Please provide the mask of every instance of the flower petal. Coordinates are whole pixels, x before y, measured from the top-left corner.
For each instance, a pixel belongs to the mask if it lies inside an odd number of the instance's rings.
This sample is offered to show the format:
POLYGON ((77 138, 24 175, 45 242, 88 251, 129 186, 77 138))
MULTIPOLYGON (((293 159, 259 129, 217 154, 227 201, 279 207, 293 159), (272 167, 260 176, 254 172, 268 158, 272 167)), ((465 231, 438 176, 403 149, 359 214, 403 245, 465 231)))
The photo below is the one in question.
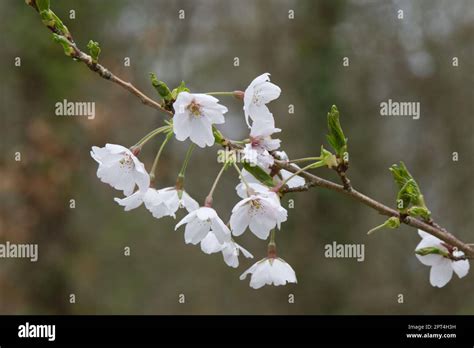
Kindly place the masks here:
POLYGON ((431 267, 430 276, 430 282, 432 286, 441 288, 449 282, 452 277, 453 269, 451 263, 449 259, 444 258, 444 260, 435 265, 431 267))

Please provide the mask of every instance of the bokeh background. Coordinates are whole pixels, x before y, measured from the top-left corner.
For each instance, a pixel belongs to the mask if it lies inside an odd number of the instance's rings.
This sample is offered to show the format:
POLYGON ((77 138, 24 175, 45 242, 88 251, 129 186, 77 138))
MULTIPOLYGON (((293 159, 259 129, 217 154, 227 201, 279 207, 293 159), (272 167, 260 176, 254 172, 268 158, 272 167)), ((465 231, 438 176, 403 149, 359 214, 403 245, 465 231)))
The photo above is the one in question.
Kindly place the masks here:
MULTIPOLYGON (((404 226, 395 231, 382 231, 367 238, 366 231, 384 220, 376 212, 338 194, 320 189, 286 196, 283 204, 294 198, 295 205, 277 238, 280 255, 295 268, 299 284, 253 290, 238 276, 254 262, 242 259, 238 270, 226 267, 220 254, 206 255, 197 247, 184 244, 183 230, 175 231, 173 219, 156 220, 143 208, 125 213, 112 199, 121 195, 96 179, 96 165, 89 153, 91 146, 109 142, 130 146, 150 130, 162 124, 164 116, 141 104, 135 97, 66 57, 41 23, 37 13, 20 1, 4 1, 0 3, 2 40, 0 72, 2 78, 1 131, 1 221, 0 242, 39 243, 39 261, 0 259, 0 314, 308 314, 474 314, 473 271, 462 281, 456 277, 442 290, 429 285, 429 268, 418 262, 413 251, 420 239, 414 229, 404 226), (324 258, 324 246, 331 242, 365 244, 365 261, 324 258), (64 100, 96 102, 96 118, 54 116, 54 103, 64 100), (23 155, 20 163, 13 160, 17 150, 23 155), (179 293, 187 296, 185 305, 178 302, 179 293), (21 67, 14 67, 14 57, 21 57, 21 67), (76 304, 69 304, 70 293, 76 294, 76 304), (288 304, 288 294, 295 295, 295 303, 288 304), (76 209, 69 208, 70 198, 76 200, 76 209), (404 295, 404 304, 397 303, 399 293, 404 295), (132 256, 123 256, 128 245, 132 256)), ((83 49, 90 38, 101 42, 101 62, 117 75, 132 82, 149 95, 157 97, 147 78, 151 70, 173 87, 183 79, 194 92, 244 89, 255 76, 267 71, 284 92, 270 106, 282 131, 282 146, 292 158, 318 154, 325 140, 326 114, 332 104, 337 104, 349 143, 351 166, 349 175, 356 188, 393 207, 396 191, 387 167, 403 159, 420 184, 435 219, 464 240, 474 242, 473 203, 473 147, 474 5, 470 0, 370 1, 249 1, 200 0, 196 1, 79 1, 52 1, 52 8, 61 17, 83 49), (421 119, 379 116, 379 104, 390 99, 398 101, 421 102, 421 119), (178 19, 178 10, 185 9, 185 20, 178 19), (343 67, 343 56, 350 58, 350 67, 343 67), (459 57, 459 67, 452 67, 452 57, 459 57), (76 20, 69 19, 69 10, 76 10, 76 20), (124 67, 124 57, 130 57, 131 67, 124 67), (288 104, 294 104, 295 114, 288 114, 288 104), (459 152, 459 161, 452 162, 453 152, 459 152), (288 10, 294 10, 295 19, 288 19, 288 10), (404 19, 396 18, 400 9, 404 11, 404 19), (239 57, 240 66, 234 67, 234 57, 239 57)), ((186 186, 191 195, 202 202, 219 168, 214 147, 195 152, 189 165, 186 186)), ((158 172, 159 186, 172 186, 188 145, 173 140, 163 155, 158 172)), ((220 183, 215 198, 215 207, 225 220, 238 199, 235 194, 236 176, 230 170, 220 183)), ((223 131, 234 139, 247 137, 240 102, 223 96, 222 102, 230 108, 223 131)), ((266 244, 247 232, 237 240, 259 259, 265 255, 266 244)), ((157 138, 144 148, 141 158, 149 168, 161 140, 157 138)), ((321 169, 319 175, 338 180, 329 170, 321 169)))

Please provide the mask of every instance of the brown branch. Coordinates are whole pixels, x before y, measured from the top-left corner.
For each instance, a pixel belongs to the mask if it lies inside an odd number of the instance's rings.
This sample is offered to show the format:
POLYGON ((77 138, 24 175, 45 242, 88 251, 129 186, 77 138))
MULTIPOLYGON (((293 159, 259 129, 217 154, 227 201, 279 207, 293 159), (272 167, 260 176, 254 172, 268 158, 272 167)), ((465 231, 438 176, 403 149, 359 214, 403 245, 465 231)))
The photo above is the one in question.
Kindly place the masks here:
MULTIPOLYGON (((144 104, 169 115, 173 117, 173 113, 165 108, 157 102, 147 96, 131 83, 125 81, 111 72, 100 64, 93 62, 92 57, 79 49, 73 40, 70 34, 66 37, 74 51, 73 55, 71 57, 86 64, 89 69, 97 73, 103 78, 111 81, 122 87, 140 99, 140 101, 144 104)), ((36 4, 35 0, 30 0, 26 2, 38 12, 38 8, 36 4)), ((62 35, 53 27, 47 26, 50 31, 57 34, 62 35)))
MULTIPOLYGON (((308 172, 301 172, 299 175, 307 180, 307 184, 303 186, 308 187, 316 186, 326 188, 347 195, 386 216, 399 218, 401 222, 413 227, 420 229, 436 237, 450 245, 457 248, 465 253, 466 258, 474 259, 474 248, 472 244, 468 244, 461 241, 445 229, 434 223, 428 223, 418 219, 408 216, 402 216, 398 211, 387 206, 361 193, 354 189, 348 190, 342 185, 326 180, 308 172)), ((285 161, 275 160, 275 162, 280 168, 285 169, 293 173, 299 170, 297 167, 285 161)), ((287 189, 283 192, 296 192, 300 190, 287 189)), ((300 191, 306 190, 305 188, 300 191)))

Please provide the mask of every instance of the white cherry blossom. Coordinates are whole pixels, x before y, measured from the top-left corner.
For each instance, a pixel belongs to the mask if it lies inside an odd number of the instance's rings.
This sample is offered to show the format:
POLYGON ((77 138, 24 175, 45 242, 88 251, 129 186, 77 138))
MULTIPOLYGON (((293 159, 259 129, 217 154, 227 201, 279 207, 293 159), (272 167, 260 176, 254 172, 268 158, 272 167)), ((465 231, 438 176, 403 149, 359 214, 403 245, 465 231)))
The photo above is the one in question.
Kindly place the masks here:
MULTIPOLYGON (((423 265, 431 266, 430 275, 430 282, 432 286, 441 288, 447 284, 452 279, 453 271, 457 274, 460 279, 467 275, 470 265, 468 260, 455 260, 438 254, 416 255, 416 256, 423 265)), ((455 258, 463 257, 464 253, 461 251, 453 250, 449 250, 444 242, 437 238, 421 230, 417 230, 422 239, 420 243, 417 245, 416 250, 432 247, 436 248, 449 255, 455 258)))
POLYGON ((282 130, 276 128, 272 125, 261 127, 259 125, 266 122, 257 121, 253 123, 250 135, 250 143, 246 144, 243 150, 243 159, 247 161, 252 165, 258 165, 267 170, 274 164, 274 159, 270 152, 279 148, 281 141, 278 139, 272 139, 271 135, 282 130))
POLYGON ((201 250, 206 253, 210 254, 218 252, 222 252, 223 257, 226 264, 231 267, 236 268, 239 266, 239 261, 238 257, 241 251, 246 258, 253 258, 253 255, 232 240, 220 244, 213 232, 208 234, 201 242, 201 250))
POLYGON ((276 227, 280 228, 281 223, 287 220, 287 210, 282 207, 278 196, 275 192, 270 191, 263 193, 253 194, 237 203, 233 208, 230 220, 230 224, 233 235, 238 236, 242 234, 247 228, 259 238, 264 240, 268 238, 270 231, 276 227))
POLYGON ((193 211, 192 211, 186 216, 176 225, 175 230, 177 230, 181 225, 185 224, 185 241, 188 245, 190 243, 195 245, 201 242, 201 240, 205 238, 209 232, 212 232, 220 243, 222 243, 230 241, 231 233, 229 229, 219 217, 216 211, 209 207, 201 207, 193 211))
POLYGON ((177 140, 183 141, 188 138, 200 147, 211 146, 214 144, 214 137, 212 129, 212 124, 221 124, 225 122, 224 115, 228 110, 225 106, 218 104, 218 99, 212 96, 204 94, 193 94, 186 92, 180 92, 177 98, 173 105, 175 112, 173 119, 173 130, 177 140))
POLYGON ((273 116, 266 106, 267 103, 278 98, 281 92, 281 88, 270 82, 269 73, 264 73, 254 79, 246 89, 244 93, 244 107, 243 107, 247 124, 250 128, 249 117, 254 121, 261 120, 266 120, 273 119, 273 116))
POLYGON ((277 286, 284 285, 288 283, 297 283, 295 272, 290 265, 280 258, 266 258, 259 261, 253 265, 240 276, 240 280, 244 280, 248 274, 251 274, 250 287, 258 289, 266 285, 273 285, 277 286))
POLYGON ((160 204, 164 205, 163 210, 165 212, 170 216, 175 217, 175 214, 179 208, 185 208, 189 213, 199 208, 199 204, 186 192, 183 190, 179 190, 175 187, 168 187, 158 190, 158 195, 160 199, 160 204))
POLYGON ((139 187, 140 191, 145 191, 149 188, 150 178, 142 162, 127 148, 123 146, 114 144, 106 144, 105 147, 100 148, 94 145, 90 153, 93 159, 97 161, 99 165, 97 172, 97 176, 101 181, 110 185, 117 190, 122 190, 126 197, 132 194, 136 185, 139 187))

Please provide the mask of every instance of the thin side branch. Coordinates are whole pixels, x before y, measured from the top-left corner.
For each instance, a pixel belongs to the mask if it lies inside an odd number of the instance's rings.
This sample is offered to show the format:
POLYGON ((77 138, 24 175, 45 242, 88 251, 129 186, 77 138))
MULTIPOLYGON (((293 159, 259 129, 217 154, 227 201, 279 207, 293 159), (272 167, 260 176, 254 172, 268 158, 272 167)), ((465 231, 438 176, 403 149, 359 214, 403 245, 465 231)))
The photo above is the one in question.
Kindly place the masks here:
MULTIPOLYGON (((428 223, 418 219, 408 216, 401 216, 399 212, 361 193, 354 189, 348 190, 342 185, 326 180, 308 172, 302 172, 299 175, 307 180, 307 184, 300 190, 294 190, 288 189, 284 192, 291 192, 304 191, 311 187, 316 186, 321 187, 347 195, 386 216, 399 218, 401 222, 429 233, 450 245, 457 248, 465 253, 467 259, 474 259, 474 249, 472 244, 468 244, 461 241, 445 229, 434 223, 428 223)), ((293 173, 298 171, 297 167, 285 161, 275 160, 275 162, 280 168, 285 169, 293 173)))
MULTIPOLYGON (((99 63, 94 63, 91 56, 79 49, 73 40, 72 35, 68 35, 67 39, 69 40, 71 46, 74 50, 73 58, 86 64, 89 69, 95 72, 103 78, 111 81, 117 84, 139 98, 142 103, 155 109, 165 113, 172 117, 173 113, 165 108, 154 100, 147 96, 131 83, 125 81, 111 72, 99 63)), ((38 8, 34 0, 26 2, 38 12, 38 8)), ((55 28, 48 26, 49 29, 54 33, 58 34, 55 28)))

